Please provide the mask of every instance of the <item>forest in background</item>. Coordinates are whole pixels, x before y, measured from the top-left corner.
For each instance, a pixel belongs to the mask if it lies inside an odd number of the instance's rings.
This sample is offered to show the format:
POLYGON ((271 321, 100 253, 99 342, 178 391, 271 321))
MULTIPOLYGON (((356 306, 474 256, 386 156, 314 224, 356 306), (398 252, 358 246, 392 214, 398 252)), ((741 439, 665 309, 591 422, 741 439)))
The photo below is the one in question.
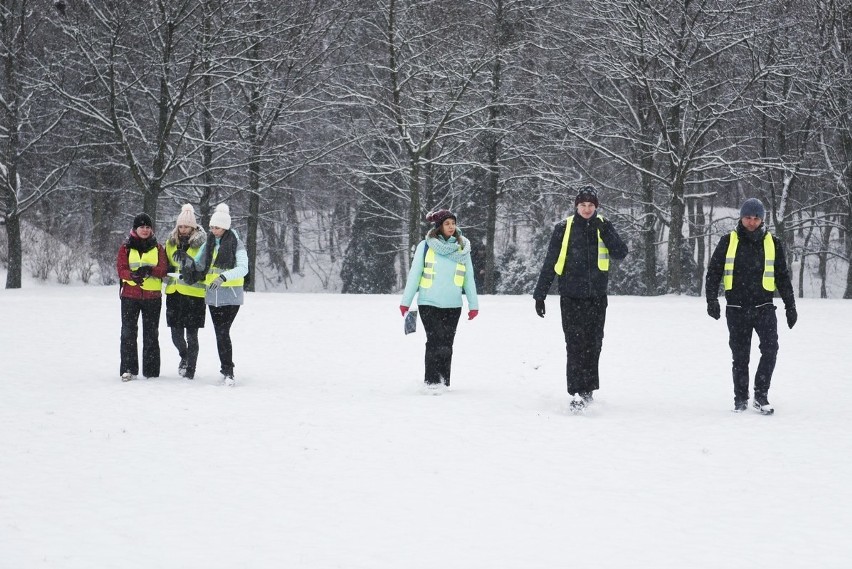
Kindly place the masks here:
POLYGON ((247 246, 255 282, 284 287, 310 270, 332 289, 348 293, 394 293, 405 276, 413 248, 426 231, 425 213, 438 207, 451 207, 474 244, 478 286, 485 293, 528 294, 552 225, 572 209, 575 188, 588 183, 600 188, 603 213, 612 218, 632 252, 613 274, 613 292, 620 294, 700 294, 709 251, 736 219, 736 208, 745 197, 758 197, 767 206, 767 226, 785 242, 801 295, 807 269, 825 298, 829 276, 842 271, 843 299, 852 295, 852 0, 0 0, 0 262, 6 270, 6 288, 20 288, 26 267, 36 276, 115 283, 115 254, 135 214, 144 210, 154 218, 159 238, 166 235, 183 203, 193 203, 205 228, 215 205, 225 201, 247 246))

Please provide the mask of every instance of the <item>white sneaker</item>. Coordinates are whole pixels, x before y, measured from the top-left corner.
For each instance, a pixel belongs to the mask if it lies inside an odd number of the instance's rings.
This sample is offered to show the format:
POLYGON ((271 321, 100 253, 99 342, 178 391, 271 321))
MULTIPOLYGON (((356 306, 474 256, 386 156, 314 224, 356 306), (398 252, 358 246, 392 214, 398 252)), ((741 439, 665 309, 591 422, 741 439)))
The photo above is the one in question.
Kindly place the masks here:
POLYGON ((126 372, 121 375, 121 378, 122 382, 127 382, 136 379, 136 375, 130 373, 130 372, 126 372))
POLYGON ((424 394, 433 395, 437 396, 445 393, 447 389, 445 385, 441 382, 437 383, 426 383, 423 390, 424 394))

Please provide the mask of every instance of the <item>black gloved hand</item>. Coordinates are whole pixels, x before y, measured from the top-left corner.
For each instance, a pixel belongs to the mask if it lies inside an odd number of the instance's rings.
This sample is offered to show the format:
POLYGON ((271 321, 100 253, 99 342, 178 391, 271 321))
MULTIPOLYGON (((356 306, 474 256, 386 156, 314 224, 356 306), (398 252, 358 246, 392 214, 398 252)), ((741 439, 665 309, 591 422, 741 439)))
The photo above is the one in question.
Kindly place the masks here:
POLYGON ((151 276, 152 271, 152 267, 150 266, 143 266, 138 268, 135 272, 138 275, 143 278, 143 279, 148 277, 151 276))
POLYGON ((544 318, 546 312, 544 300, 535 300, 535 309, 536 313, 539 317, 544 318))
POLYGON ((226 277, 221 273, 217 278, 208 285, 208 290, 216 290, 226 281, 226 277))
POLYGON ((596 230, 603 230, 604 223, 602 219, 596 215, 590 218, 588 222, 590 227, 596 230))
POLYGON ((786 319, 789 329, 792 329, 796 323, 798 318, 797 311, 795 306, 791 306, 785 309, 786 315, 786 319))
POLYGON ((144 280, 145 277, 139 274, 138 270, 134 271, 131 271, 132 280, 137 286, 141 286, 143 284, 144 280))
POLYGON ((192 267, 181 267, 180 273, 180 277, 182 281, 189 285, 192 285, 199 281, 202 275, 192 267))
POLYGON ((718 299, 707 300, 707 314, 715 320, 719 320, 721 315, 721 311, 720 304, 718 299))
POLYGON ((194 268, 194 261, 192 257, 188 255, 186 251, 179 249, 172 256, 173 261, 180 267, 180 271, 188 270, 194 268))

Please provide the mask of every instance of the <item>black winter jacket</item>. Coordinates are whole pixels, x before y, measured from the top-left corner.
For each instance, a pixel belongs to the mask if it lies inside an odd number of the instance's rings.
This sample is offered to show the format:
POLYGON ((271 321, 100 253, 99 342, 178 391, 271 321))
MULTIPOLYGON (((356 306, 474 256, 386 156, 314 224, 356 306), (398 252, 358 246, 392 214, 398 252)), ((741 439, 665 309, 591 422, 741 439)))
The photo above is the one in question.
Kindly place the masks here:
MULTIPOLYGON (((763 224, 753 232, 750 232, 739 222, 736 229, 739 241, 734 262, 733 281, 732 289, 724 292, 727 305, 747 308, 772 303, 775 292, 764 290, 762 283, 765 258, 763 240, 766 234, 766 228, 763 224)), ((705 282, 705 292, 708 302, 717 299, 723 276, 725 259, 730 241, 730 232, 721 238, 709 262, 705 282)), ((795 297, 782 243, 778 238, 772 235, 775 246, 775 258, 774 272, 776 288, 786 308, 795 307, 795 297)))
MULTIPOLYGON (((588 220, 575 213, 572 225, 565 265, 562 275, 558 279, 559 295, 574 298, 585 298, 607 296, 608 272, 598 269, 598 250, 597 231, 589 223, 597 218, 597 213, 588 220)), ((567 223, 564 219, 555 225, 533 296, 537 300, 545 300, 556 273, 554 267, 559 256, 567 223)), ((618 260, 625 258, 629 249, 619 236, 610 221, 601 218, 601 238, 608 249, 610 258, 618 260)))

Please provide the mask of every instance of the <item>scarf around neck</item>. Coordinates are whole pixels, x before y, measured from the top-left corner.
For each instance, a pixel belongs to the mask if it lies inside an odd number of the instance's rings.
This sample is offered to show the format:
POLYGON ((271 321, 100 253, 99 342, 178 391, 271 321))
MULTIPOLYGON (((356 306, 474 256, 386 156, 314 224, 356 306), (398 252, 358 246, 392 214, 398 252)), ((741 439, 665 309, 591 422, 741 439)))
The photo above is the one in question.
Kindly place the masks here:
POLYGON ((458 263, 465 264, 469 261, 471 252, 470 241, 462 237, 461 232, 457 231, 456 235, 447 240, 438 235, 437 231, 431 230, 426 236, 426 242, 428 247, 434 250, 436 254, 447 257, 458 263))

